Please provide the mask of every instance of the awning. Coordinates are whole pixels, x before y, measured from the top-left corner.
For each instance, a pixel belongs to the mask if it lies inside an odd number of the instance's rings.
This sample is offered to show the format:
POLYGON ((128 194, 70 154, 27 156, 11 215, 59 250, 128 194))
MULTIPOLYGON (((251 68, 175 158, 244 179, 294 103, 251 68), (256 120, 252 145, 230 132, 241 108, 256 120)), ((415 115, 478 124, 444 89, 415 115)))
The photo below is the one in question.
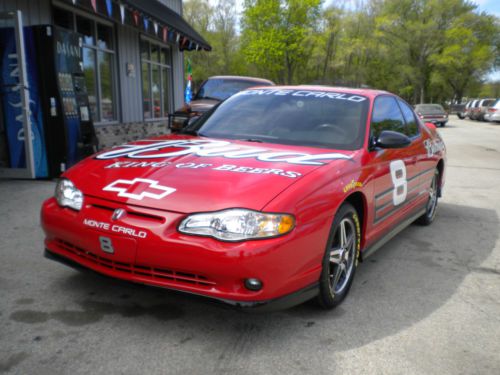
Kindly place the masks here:
POLYGON ((180 50, 191 50, 200 49, 204 49, 210 51, 212 48, 199 33, 192 28, 181 16, 159 1, 129 0, 123 1, 132 8, 163 24, 164 24, 177 31, 183 38, 186 37, 186 40, 178 41, 180 50))

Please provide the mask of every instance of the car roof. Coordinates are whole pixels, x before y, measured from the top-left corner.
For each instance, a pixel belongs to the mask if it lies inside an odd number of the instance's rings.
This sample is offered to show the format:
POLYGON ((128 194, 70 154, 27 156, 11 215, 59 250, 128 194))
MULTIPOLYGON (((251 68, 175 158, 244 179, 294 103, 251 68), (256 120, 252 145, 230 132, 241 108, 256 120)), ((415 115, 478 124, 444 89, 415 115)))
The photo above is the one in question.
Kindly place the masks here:
POLYGON ((257 82, 258 83, 268 83, 274 85, 274 82, 271 81, 263 78, 253 77, 247 76, 243 76, 223 75, 219 75, 217 76, 212 76, 207 79, 207 80, 214 79, 233 80, 257 82))
POLYGON ((279 85, 272 88, 274 90, 282 89, 285 90, 299 90, 322 91, 342 93, 346 93, 365 96, 371 98, 375 97, 382 94, 386 94, 395 96, 397 96, 387 91, 372 89, 364 89, 343 87, 339 86, 307 85, 279 85))

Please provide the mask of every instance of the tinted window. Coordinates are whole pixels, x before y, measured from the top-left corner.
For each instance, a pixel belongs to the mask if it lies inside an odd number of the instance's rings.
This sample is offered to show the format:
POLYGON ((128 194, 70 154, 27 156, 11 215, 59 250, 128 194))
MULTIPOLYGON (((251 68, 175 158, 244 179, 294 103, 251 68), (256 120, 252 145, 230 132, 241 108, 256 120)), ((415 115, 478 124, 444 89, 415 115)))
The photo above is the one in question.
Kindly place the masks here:
POLYGON ((411 137, 417 135, 418 133, 418 125, 413 110, 404 102, 400 100, 398 100, 399 103, 405 120, 406 122, 406 127, 405 134, 411 137))
POLYGON ((405 133, 405 123, 400 109, 394 97, 387 96, 383 96, 376 98, 372 116, 372 135, 378 137, 382 131, 387 130, 395 131, 405 133))
POLYGON ((235 95, 224 102, 209 115, 194 123, 192 128, 186 130, 199 130, 199 135, 216 138, 249 140, 273 143, 351 150, 362 148, 369 101, 366 97, 343 93, 338 93, 322 91, 271 89, 258 89, 245 91, 235 95))
POLYGON ((494 104, 495 100, 493 99, 487 99, 489 100, 485 100, 482 102, 482 106, 492 106, 494 104))

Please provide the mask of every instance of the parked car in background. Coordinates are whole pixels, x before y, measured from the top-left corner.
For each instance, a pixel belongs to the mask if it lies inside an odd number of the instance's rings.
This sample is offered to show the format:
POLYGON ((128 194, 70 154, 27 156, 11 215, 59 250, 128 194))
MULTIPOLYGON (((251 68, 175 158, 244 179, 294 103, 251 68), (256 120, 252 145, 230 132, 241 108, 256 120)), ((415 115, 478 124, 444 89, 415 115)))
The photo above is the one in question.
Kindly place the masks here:
POLYGON ((460 119, 465 119, 468 114, 468 112, 470 108, 474 101, 474 99, 468 101, 467 102, 463 108, 459 111, 457 111, 457 117, 460 119))
POLYGON ((488 107, 484 115, 484 119, 485 121, 496 122, 500 122, 500 99, 497 99, 492 105, 488 107))
POLYGON ((480 99, 477 104, 477 106, 474 111, 471 115, 471 119, 473 120, 484 121, 484 116, 488 108, 489 107, 495 103, 496 99, 492 98, 483 98, 485 99, 480 99))
POLYGON ((272 81, 265 79, 253 77, 239 76, 212 76, 202 83, 202 84, 191 102, 176 110, 174 114, 170 116, 169 127, 173 130, 178 130, 185 126, 191 120, 197 118, 218 104, 236 93, 251 87, 260 86, 271 86, 275 84, 272 81))
POLYGON ((437 104, 419 104, 415 106, 415 111, 419 117, 423 122, 430 122, 436 125, 441 126, 445 126, 448 120, 448 114, 441 105, 437 104))
POLYGON ((474 120, 477 112, 479 111, 479 104, 481 100, 482 99, 475 99, 472 103, 468 110, 466 114, 466 117, 469 117, 469 119, 474 120))
POLYGON ((446 109, 447 110, 449 115, 454 114, 455 114, 458 116, 465 111, 465 103, 457 104, 452 104, 450 103, 446 109))

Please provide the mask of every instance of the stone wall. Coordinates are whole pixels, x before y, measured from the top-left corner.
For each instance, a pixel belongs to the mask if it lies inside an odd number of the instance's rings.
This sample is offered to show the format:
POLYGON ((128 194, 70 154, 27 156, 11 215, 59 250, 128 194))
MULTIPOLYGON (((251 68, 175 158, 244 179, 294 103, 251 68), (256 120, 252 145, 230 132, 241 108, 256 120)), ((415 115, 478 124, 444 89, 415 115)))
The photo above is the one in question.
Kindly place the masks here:
POLYGON ((162 135, 170 133, 167 120, 163 120, 156 122, 146 122, 121 124, 105 125, 99 125, 95 127, 96 134, 99 141, 99 149, 102 150, 102 149, 132 141, 138 140, 154 136, 162 135))

